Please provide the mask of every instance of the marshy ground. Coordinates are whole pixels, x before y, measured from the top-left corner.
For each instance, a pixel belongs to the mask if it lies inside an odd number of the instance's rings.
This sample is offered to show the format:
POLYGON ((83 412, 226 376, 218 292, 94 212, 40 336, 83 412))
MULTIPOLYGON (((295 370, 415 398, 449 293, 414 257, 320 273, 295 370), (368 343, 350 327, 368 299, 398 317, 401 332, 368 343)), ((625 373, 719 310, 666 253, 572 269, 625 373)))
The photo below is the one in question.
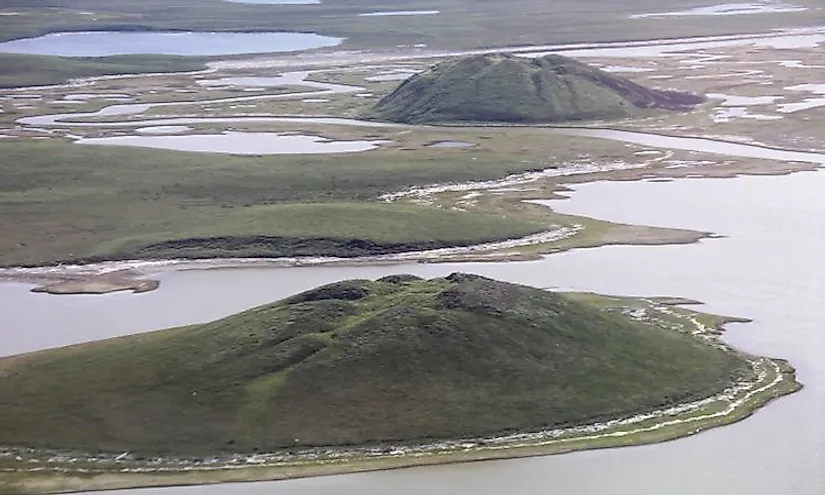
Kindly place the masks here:
MULTIPOLYGON (((212 61, 194 73, 92 79, 72 84, 2 91, 0 121, 0 229, 0 264, 11 266, 149 258, 278 256, 300 254, 311 258, 356 253, 364 258, 342 262, 374 262, 382 256, 432 261, 528 259, 545 253, 608 244, 654 244, 695 241, 711 233, 617 224, 556 213, 531 201, 564 196, 568 185, 599 180, 671 180, 682 177, 730 177, 740 174, 781 174, 818 167, 816 161, 779 161, 562 134, 544 127, 504 127, 364 126, 313 120, 266 121, 274 116, 314 116, 355 118, 396 85, 400 77, 422 70, 449 54, 401 47, 390 52, 366 51, 212 61), (75 144, 75 139, 127 136, 221 134, 227 131, 317 136, 334 141, 384 141, 373 150, 353 153, 242 156, 75 144), (203 84, 208 79, 275 77, 296 69, 309 71, 306 81, 354 86, 351 90, 314 95, 320 89, 291 81, 285 85, 203 84), (44 125, 22 124, 18 119, 62 113, 99 111, 111 104, 173 104, 44 125), (495 244, 502 239, 536 239, 535 233, 564 233, 538 242, 495 244), (437 249, 487 243, 490 249, 444 252, 437 249), (470 143, 459 147, 432 146, 443 141, 470 143), (296 90, 314 94, 282 97, 296 90), (297 247, 296 238, 314 241, 297 247)), ((589 122, 582 125, 677 136, 691 136, 822 154, 825 150, 823 84, 825 73, 821 58, 822 29, 800 33, 820 40, 786 44, 755 41, 678 49, 665 58, 626 51, 623 56, 589 56, 584 59, 648 85, 712 95, 709 101, 690 113, 649 115, 620 122, 589 122)), ((22 483, 32 492, 281 478, 444 462, 544 454, 666 440, 741 419, 772 398, 798 389, 791 368, 781 361, 754 358, 752 387, 681 412, 674 422, 660 415, 590 433, 502 441, 492 438, 473 444, 423 445, 420 456, 406 456, 407 451, 354 452, 343 458, 311 458, 226 460, 250 469, 171 464, 172 472, 131 473, 127 475, 34 476, 19 471, 7 476, 13 491, 22 483)), ((150 290, 157 285, 139 278, 147 272, 113 263, 71 268, 0 271, 0 277, 42 282, 52 292, 106 292, 112 290, 150 290)), ((726 320, 672 309, 666 301, 617 299, 585 294, 576 296, 600 307, 715 338, 715 328, 726 320)), ((146 468, 141 459, 83 459, 106 464, 102 471, 146 468)), ((478 46, 478 35, 468 31, 462 41, 443 48, 478 46)), ((1 468, 18 471, 16 452, 2 458, 1 468)), ((422 30, 443 29, 436 17, 426 22, 422 30)), ((37 32, 37 24, 20 23, 22 34, 37 32)), ((61 454, 56 465, 77 463, 61 454)), ((661 34, 674 35, 675 20, 661 34)))
MULTIPOLYGON (((566 135, 547 127, 491 126, 421 126, 369 124, 334 120, 357 118, 402 79, 426 68, 444 56, 399 49, 391 54, 375 53, 260 56, 211 64, 209 70, 192 73, 90 79, 67 85, 3 91, 0 121, 3 184, 1 224, 9 235, 0 240, 0 258, 5 266, 144 258, 209 257, 346 256, 357 239, 361 256, 465 246, 560 229, 573 229, 576 235, 464 254, 474 260, 481 254, 516 260, 542 253, 604 244, 692 242, 708 234, 622 225, 560 215, 527 200, 556 198, 566 185, 597 180, 666 180, 682 177, 730 177, 739 174, 775 174, 815 168, 818 163, 763 159, 566 135), (376 142, 372 151, 328 154, 266 154, 196 153, 126 147, 72 144, 76 140, 117 137, 176 139, 180 136, 226 135, 311 136, 331 142, 376 142), (468 143, 459 147, 434 146, 443 141, 468 143), (90 116, 41 117, 72 112, 90 116), (300 73, 284 69, 300 60, 300 73), (294 239, 310 239, 296 247, 294 239), (111 105, 126 105, 115 113, 111 105)), ((784 36, 694 44, 614 49, 578 53, 583 60, 648 86, 707 94, 710 100, 689 113, 655 113, 622 121, 581 123, 585 125, 667 135, 701 137, 775 148, 823 152, 823 67, 818 51, 822 30, 787 32, 784 36)), ((460 252, 442 258, 461 259, 460 252)))

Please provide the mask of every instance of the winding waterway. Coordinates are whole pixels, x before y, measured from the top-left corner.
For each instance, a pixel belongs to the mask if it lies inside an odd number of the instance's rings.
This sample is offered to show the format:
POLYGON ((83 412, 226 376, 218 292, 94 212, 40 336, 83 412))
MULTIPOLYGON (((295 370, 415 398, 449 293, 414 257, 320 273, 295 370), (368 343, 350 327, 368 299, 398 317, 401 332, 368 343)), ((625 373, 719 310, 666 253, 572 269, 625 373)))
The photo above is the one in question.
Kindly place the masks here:
MULTIPOLYGON (((80 119, 140 115, 153 108, 185 106, 196 106, 204 104, 215 104, 284 99, 307 98, 357 92, 365 88, 356 86, 306 80, 312 72, 302 71, 300 72, 287 72, 277 78, 278 84, 271 83, 272 86, 285 86, 296 85, 308 87, 313 91, 292 92, 277 94, 244 96, 194 101, 173 101, 139 104, 121 104, 109 105, 95 112, 50 114, 22 118, 17 121, 20 125, 46 127, 79 127, 176 125, 174 123, 217 122, 245 122, 254 121, 261 122, 284 121, 283 117, 264 116, 252 117, 235 117, 170 118, 135 121, 103 122, 76 122, 80 119), (188 122, 179 122, 184 119, 188 122)), ((231 84, 231 79, 205 79, 198 81, 206 85, 216 81, 220 84, 231 84)), ((294 121, 300 119, 293 117, 285 121, 294 121)), ((333 120, 349 121, 347 119, 328 119, 333 120)))
MULTIPOLYGON (((119 104, 107 106, 95 112, 81 113, 65 113, 35 116, 18 119, 17 123, 25 126, 48 127, 123 127, 174 126, 213 123, 269 123, 324 124, 369 127, 398 127, 404 125, 390 123, 331 117, 252 115, 237 117, 171 117, 99 122, 89 122, 81 119, 122 116, 137 116, 152 108, 181 105, 195 106, 205 103, 225 103, 258 100, 303 98, 353 92, 363 89, 355 86, 307 81, 308 72, 291 72, 283 75, 284 83, 306 85, 319 90, 284 94, 248 96, 186 102, 164 102, 144 104, 119 104)), ((738 157, 767 159, 825 165, 825 154, 801 151, 781 150, 755 144, 735 143, 721 140, 696 137, 681 137, 611 129, 564 127, 547 127, 548 132, 560 134, 607 139, 662 148, 706 152, 738 157)), ((101 144, 122 144, 122 140, 100 141, 101 144)))
MULTIPOLYGON (((624 294, 682 296, 706 301, 708 311, 754 318, 754 323, 732 326, 725 339, 746 351, 789 359, 806 388, 765 408, 746 421, 669 443, 547 457, 442 466, 275 482, 112 492, 133 495, 329 495, 403 495, 472 493, 480 495, 566 493, 586 495, 693 495, 701 493, 821 495, 825 481, 825 336, 825 265, 820 261, 825 244, 824 170, 779 177, 748 177, 722 180, 686 179, 669 182, 606 182, 576 186, 570 200, 551 202, 558 211, 629 223, 686 228, 725 235, 690 245, 647 247, 607 247, 556 254, 536 262, 475 264, 406 264, 350 267, 252 268, 170 271, 158 274, 163 283, 158 291, 137 295, 121 293, 104 296, 54 296, 30 293, 28 284, 0 283, 0 356, 214 319, 324 283, 349 278, 375 278, 400 271, 435 277, 461 270, 540 287, 624 294)), ((825 164, 824 154, 786 151, 696 138, 673 138, 620 131, 590 129, 574 131, 593 137, 616 139, 664 148, 691 149, 735 156, 825 164)), ((129 126, 186 124, 196 119, 178 118, 123 122, 129 126)), ((78 125, 58 122, 65 116, 48 116, 42 125, 78 125)))
POLYGON ((29 293, 23 284, 0 284, 0 334, 7 354, 212 319, 330 281, 354 277, 375 278, 389 273, 410 272, 433 277, 461 269, 511 281, 539 286, 623 294, 678 295, 707 301, 706 310, 755 318, 755 323, 732 326, 727 339, 745 350, 789 359, 797 368, 805 389, 766 408, 744 422, 666 444, 549 457, 425 468, 292 481, 191 488, 170 488, 139 493, 168 495, 211 494, 307 494, 378 495, 391 490, 399 495, 464 493, 495 494, 506 492, 543 494, 551 483, 560 493, 637 495, 660 494, 665 485, 669 494, 726 493, 821 495, 825 461, 825 429, 820 419, 825 413, 825 329, 825 307, 820 303, 825 292, 825 268, 820 261, 825 242, 825 205, 819 192, 825 188, 825 172, 810 172, 781 177, 749 177, 725 180, 681 180, 668 183, 599 183, 577 187, 572 199, 554 204, 559 210, 628 222, 708 230, 729 236, 684 246, 646 247, 614 247, 575 251, 525 263, 195 270, 162 273, 160 290, 142 295, 118 294, 106 296, 51 296, 29 293))

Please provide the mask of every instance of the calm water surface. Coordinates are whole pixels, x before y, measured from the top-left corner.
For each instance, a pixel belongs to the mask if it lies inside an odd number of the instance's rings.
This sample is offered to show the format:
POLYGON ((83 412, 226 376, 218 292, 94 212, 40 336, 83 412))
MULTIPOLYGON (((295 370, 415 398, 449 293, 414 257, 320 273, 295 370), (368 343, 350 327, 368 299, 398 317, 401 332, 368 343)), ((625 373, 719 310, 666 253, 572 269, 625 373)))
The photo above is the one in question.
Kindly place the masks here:
POLYGON ((804 11, 808 8, 778 2, 774 0, 773 1, 764 3, 729 3, 703 7, 698 7, 682 11, 662 12, 632 15, 629 17, 635 19, 646 18, 666 17, 679 16, 723 16, 746 15, 779 13, 804 11))
POLYGON ((321 3, 320 0, 225 0, 234 3, 256 4, 277 5, 296 5, 317 4, 321 3))
POLYGON ((128 54, 159 54, 193 56, 205 56, 298 51, 339 45, 344 39, 309 33, 286 33, 264 32, 256 33, 226 32, 150 32, 96 31, 94 32, 73 32, 53 33, 38 37, 18 39, 0 43, 0 52, 11 53, 81 57, 93 57, 128 54))
POLYGON ((140 295, 120 294, 105 296, 52 296, 28 293, 22 284, 0 284, 0 352, 8 354, 212 319, 326 282, 352 277, 373 278, 389 273, 410 272, 436 277, 459 269, 536 286, 625 294, 686 296, 708 302, 705 310, 755 318, 752 324, 731 326, 727 339, 744 350, 790 359, 806 389, 772 404, 744 422, 665 444, 537 458, 411 469, 279 482, 115 492, 121 494, 162 495, 322 495, 402 495, 503 494, 539 494, 554 493, 583 495, 740 494, 761 495, 821 495, 825 486, 825 387, 825 264, 821 263, 825 240, 825 171, 780 177, 755 177, 720 180, 682 180, 666 183, 598 183, 576 187, 572 199, 553 203, 564 212, 591 215, 618 221, 709 230, 729 236, 686 246, 642 247, 613 247, 575 251, 528 263, 203 270, 164 273, 160 291, 140 295))
MULTIPOLYGON (((186 151, 193 151, 242 155, 293 154, 319 154, 360 152, 371 150, 388 141, 374 140, 333 141, 319 136, 299 135, 287 135, 263 132, 253 133, 226 131, 219 134, 197 134, 182 136, 154 136, 150 135, 132 136, 122 136, 99 138, 87 138, 76 140, 76 144, 112 146, 127 146, 186 151)), ((178 128, 182 126, 158 126, 178 128)))

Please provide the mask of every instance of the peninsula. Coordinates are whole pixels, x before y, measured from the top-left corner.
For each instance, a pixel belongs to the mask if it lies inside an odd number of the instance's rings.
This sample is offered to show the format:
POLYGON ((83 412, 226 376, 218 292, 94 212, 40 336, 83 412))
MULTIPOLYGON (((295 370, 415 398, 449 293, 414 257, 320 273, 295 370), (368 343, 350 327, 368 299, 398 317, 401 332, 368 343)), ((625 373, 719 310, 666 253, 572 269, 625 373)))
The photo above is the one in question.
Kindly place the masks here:
POLYGON ((721 319, 672 307, 673 301, 638 301, 583 294, 564 295, 458 272, 445 278, 426 280, 408 275, 333 283, 217 321, 0 359, 0 445, 11 446, 0 459, 0 467, 14 467, 0 476, 0 493, 37 493, 42 491, 281 478, 362 469, 364 461, 374 469, 413 464, 546 453, 667 439, 739 419, 771 398, 797 389, 792 368, 781 362, 742 354, 720 343, 715 337, 721 319))

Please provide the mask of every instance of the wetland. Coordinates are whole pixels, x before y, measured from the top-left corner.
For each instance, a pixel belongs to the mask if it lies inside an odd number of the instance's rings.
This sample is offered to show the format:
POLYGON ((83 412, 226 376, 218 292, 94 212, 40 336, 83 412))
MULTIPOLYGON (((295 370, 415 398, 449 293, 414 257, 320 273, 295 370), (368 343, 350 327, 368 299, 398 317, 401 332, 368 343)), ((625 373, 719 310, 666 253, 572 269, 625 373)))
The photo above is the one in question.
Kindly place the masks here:
MULTIPOLYGON (((7 470, 10 452, 59 472, 77 461, 100 475, 37 475, 15 466, 3 482, 30 492, 274 479, 504 457, 539 457, 298 480, 198 488, 223 493, 321 493, 326 490, 378 494, 393 486, 445 494, 459 486, 487 494, 513 488, 513 473, 518 473, 517 490, 537 494, 549 480, 578 493, 652 493, 681 476, 687 458, 694 472, 674 493, 705 491, 818 494, 825 434, 815 419, 821 415, 823 373, 820 298, 825 277, 816 259, 823 244, 818 201, 825 151, 819 90, 825 75, 816 60, 825 32, 809 29, 718 38, 621 43, 524 46, 508 49, 529 57, 551 50, 621 71, 638 84, 711 96, 690 112, 645 114, 617 121, 588 120, 575 128, 537 125, 395 125, 357 120, 400 81, 458 53, 411 47, 387 51, 335 51, 205 60, 202 72, 89 78, 66 85, 3 91, 0 103, 2 228, 11 234, 0 241, 0 316, 5 356, 216 319, 330 282, 406 273, 438 278, 459 270, 557 291, 633 315, 655 310, 663 322, 677 314, 710 329, 716 342, 752 356, 778 357, 754 363, 756 395, 733 395, 685 412, 669 425, 658 412, 632 428, 628 422, 572 437, 513 437, 497 448, 498 437, 344 451, 213 458, 150 459, 91 457, 75 452, 6 451, 0 463, 7 470), (653 442, 687 436, 678 442, 544 457, 551 453, 653 442), (183 151, 140 149, 131 145, 147 141, 193 143, 183 151), (320 154, 266 154, 280 149, 279 139, 315 148, 320 154), (734 319, 694 314, 678 304, 692 302, 675 295, 706 302, 707 313, 737 315, 734 319), (796 390, 792 368, 805 388, 736 423, 776 396, 796 390), (359 143, 345 154, 320 147, 359 143), (219 139, 247 139, 238 147, 223 147, 219 139), (766 463, 778 468, 755 473, 748 466, 766 463), (656 476, 642 476, 641 465, 655 466, 656 476)), ((740 16, 712 8, 710 17, 797 16, 797 10, 769 13, 746 7, 740 16)), ((675 8, 633 22, 666 22, 684 10, 675 8)), ((186 489, 163 488, 163 495, 186 493, 186 489)))

